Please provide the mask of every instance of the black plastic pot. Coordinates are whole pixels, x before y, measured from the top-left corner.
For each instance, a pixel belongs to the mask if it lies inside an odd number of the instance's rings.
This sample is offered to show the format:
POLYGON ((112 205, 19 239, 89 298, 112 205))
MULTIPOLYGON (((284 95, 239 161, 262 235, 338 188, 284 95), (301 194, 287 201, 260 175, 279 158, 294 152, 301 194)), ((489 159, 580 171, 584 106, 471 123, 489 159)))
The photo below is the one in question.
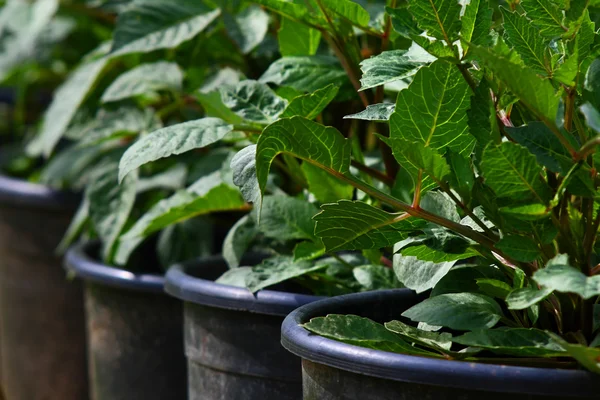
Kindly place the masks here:
POLYGON ((401 313, 416 302, 417 298, 413 292, 403 289, 361 293, 330 298, 303 306, 288 315, 282 326, 282 346, 302 358, 304 400, 352 400, 357 399, 402 400, 479 400, 596 399, 600 397, 600 380, 597 375, 581 370, 565 370, 496 365, 444 360, 391 353, 354 346, 312 334, 298 325, 308 321, 312 318, 329 314, 352 314, 370 318, 381 323, 398 318, 401 313))
POLYGON ((87 380, 85 354, 85 338, 82 293, 80 284, 67 280, 59 257, 55 255, 55 250, 79 202, 78 196, 23 181, 0 176, 0 364, 2 368, 2 384, 7 399, 13 400, 64 399, 84 399, 87 392, 87 380))
MULTIPOLYGON (((166 292, 184 301, 185 351, 188 361, 188 400, 297 400, 301 398, 301 379, 300 360, 283 349, 279 342, 279 330, 284 317, 296 307, 319 299, 315 296, 272 290, 263 290, 253 294, 244 288, 218 284, 212 282, 228 269, 222 257, 216 256, 175 266, 167 272, 166 292)), ((259 260, 257 256, 243 261, 247 265, 259 260)))
POLYGON ((183 344, 182 319, 182 307, 180 302, 164 294, 164 276, 155 274, 138 274, 105 265, 93 259, 99 248, 97 242, 73 246, 68 252, 65 259, 65 267, 85 282, 85 300, 90 384, 90 396, 92 400, 162 400, 166 399, 180 400, 186 398, 186 380, 185 359, 181 352, 183 344))

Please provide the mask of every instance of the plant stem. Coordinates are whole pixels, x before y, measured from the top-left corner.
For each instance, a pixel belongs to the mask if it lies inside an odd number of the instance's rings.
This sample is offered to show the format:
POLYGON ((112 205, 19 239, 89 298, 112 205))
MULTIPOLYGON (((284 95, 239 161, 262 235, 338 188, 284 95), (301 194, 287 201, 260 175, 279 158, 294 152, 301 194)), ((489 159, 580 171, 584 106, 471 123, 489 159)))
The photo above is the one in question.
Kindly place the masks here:
POLYGON ((363 172, 372 177, 384 183, 389 186, 393 186, 394 182, 394 179, 373 168, 367 166, 353 159, 351 161, 351 165, 358 169, 359 171, 363 172))
POLYGON ((499 239, 495 233, 490 230, 480 218, 475 215, 469 207, 468 207, 459 199, 456 196, 447 185, 438 183, 440 187, 465 213, 468 216, 480 227, 481 227, 486 234, 495 240, 499 239))

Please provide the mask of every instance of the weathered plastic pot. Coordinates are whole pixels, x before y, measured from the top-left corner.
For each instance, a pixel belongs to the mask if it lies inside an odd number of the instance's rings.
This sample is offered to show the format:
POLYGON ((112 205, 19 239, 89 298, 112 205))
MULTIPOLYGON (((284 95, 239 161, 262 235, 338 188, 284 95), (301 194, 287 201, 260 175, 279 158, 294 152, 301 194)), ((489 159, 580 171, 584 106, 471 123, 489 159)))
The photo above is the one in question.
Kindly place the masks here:
POLYGON ((447 400, 487 400, 598 399, 600 395, 600 380, 597 375, 581 370, 564 370, 487 364, 436 359, 398 354, 364 348, 328 339, 311 333, 298 325, 307 322, 312 318, 332 314, 354 314, 382 322, 398 319, 401 313, 415 303, 417 298, 414 293, 405 289, 361 293, 325 299, 303 306, 288 315, 282 326, 281 344, 292 353, 302 357, 304 400, 356 400, 360 399, 395 400, 422 400, 426 399, 447 400))
MULTIPOLYGON (((221 255, 173 266, 167 273, 166 292, 184 301, 184 318, 185 352, 188 362, 188 400, 293 400, 300 400, 302 391, 300 360, 282 348, 279 342, 280 327, 284 317, 295 308, 318 299, 314 296, 274 290, 262 290, 254 294, 243 288, 219 284, 212 282, 228 269, 224 260, 221 255)), ((246 265, 258 260, 258 256, 244 261, 246 265)))
POLYGON ((156 274, 139 274, 102 264, 93 258, 98 252, 99 245, 94 243, 76 245, 69 250, 65 259, 65 267, 85 282, 85 300, 89 369, 90 395, 91 400, 161 400, 168 399, 179 400, 186 399, 186 380, 185 359, 181 351, 183 344, 182 319, 182 307, 180 302, 166 295, 163 290, 164 276, 156 274))
POLYGON ((87 384, 83 301, 81 285, 76 282, 68 281, 55 250, 64 233, 79 202, 78 196, 21 180, 0 176, 0 364, 2 368, 2 384, 7 400, 34 400, 85 399, 87 394, 87 384))

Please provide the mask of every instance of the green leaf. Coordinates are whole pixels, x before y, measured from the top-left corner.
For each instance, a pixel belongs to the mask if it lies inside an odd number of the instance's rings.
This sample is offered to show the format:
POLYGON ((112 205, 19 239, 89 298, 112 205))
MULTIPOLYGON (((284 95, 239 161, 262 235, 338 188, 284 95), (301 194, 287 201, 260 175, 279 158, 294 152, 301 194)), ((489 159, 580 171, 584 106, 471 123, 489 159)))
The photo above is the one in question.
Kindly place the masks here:
POLYGON ((301 20, 305 17, 308 12, 308 10, 305 5, 287 1, 285 0, 257 0, 256 3, 260 4, 268 9, 273 11, 285 17, 287 17, 293 20, 301 20))
POLYGON ((346 73, 336 58, 325 56, 306 56, 302 57, 284 57, 271 64, 258 81, 265 83, 272 83, 282 86, 289 86, 303 92, 313 92, 330 84, 341 87, 349 83, 349 81, 346 73))
POLYGON ((378 103, 380 104, 369 105, 365 110, 358 113, 344 116, 344 119, 355 119, 371 121, 385 122, 389 120, 395 109, 396 104, 392 103, 378 103))
POLYGON ((379 265, 366 265, 362 266, 356 267, 352 270, 355 279, 361 286, 364 291, 398 288, 404 287, 397 279, 392 269, 379 265))
POLYGON ((532 287, 525 287, 516 289, 510 292, 506 298, 506 302, 509 309, 515 310, 519 310, 526 309, 542 301, 548 297, 553 291, 552 289, 543 288, 542 290, 532 287))
POLYGON ((240 287, 246 288, 246 280, 252 272, 252 267, 244 266, 240 267, 234 268, 227 271, 217 279, 216 278, 215 283, 225 285, 240 287))
POLYGON ((312 318, 309 322, 302 325, 306 330, 327 338, 363 347, 380 350, 408 354, 430 354, 413 346, 401 339, 400 336, 388 330, 382 325, 367 318, 360 317, 355 315, 342 315, 330 314, 325 317, 312 318))
POLYGON ((258 6, 253 5, 244 9, 238 15, 233 16, 225 12, 223 16, 226 30, 230 36, 237 45, 243 54, 248 54, 257 46, 262 42, 266 35, 268 29, 269 19, 269 15, 258 6))
POLYGON ((184 153, 190 150, 207 146, 223 138, 225 135, 233 130, 233 126, 228 124, 217 118, 209 117, 197 120, 185 122, 160 129, 142 137, 128 148, 121 159, 119 165, 119 180, 121 181, 127 174, 145 164, 171 155, 184 153))
POLYGON ((461 25, 460 19, 461 7, 458 1, 452 0, 431 0, 427 1, 419 0, 408 0, 409 10, 419 26, 426 31, 428 35, 447 42, 451 43, 458 39, 458 35, 461 25))
POLYGON ((467 333, 461 336, 452 338, 452 341, 467 346, 471 346, 485 349, 497 354, 521 357, 556 357, 565 356, 565 351, 562 346, 558 345, 546 332, 536 329, 514 328, 497 329, 479 330, 467 333))
POLYGON ((562 25, 563 17, 561 10, 551 1, 543 0, 528 0, 521 3, 529 18, 534 26, 538 29, 540 34, 549 38, 555 38, 565 34, 567 28, 562 25))
POLYGON ((291 257, 285 256, 277 256, 265 260, 260 264, 253 267, 251 273, 246 276, 246 287, 253 293, 265 288, 309 273, 318 271, 327 267, 327 264, 318 264, 314 265, 312 262, 304 261, 294 261, 291 257))
POLYGON ((287 106, 287 102, 278 96, 265 84, 250 80, 246 80, 234 85, 222 85, 219 90, 223 104, 245 120, 264 124, 268 124, 277 119, 287 106))
POLYGON ((222 251, 223 257, 230 268, 235 268, 239 267, 242 257, 257 234, 258 232, 255 221, 249 215, 245 215, 234 224, 227 234, 223 242, 222 251))
POLYGON ((548 44, 544 40, 538 31, 525 16, 519 15, 518 13, 509 11, 503 7, 499 7, 504 19, 504 27, 507 44, 515 49, 526 65, 537 72, 546 75, 551 75, 551 70, 549 67, 551 57, 548 44))
POLYGON ((274 158, 279 154, 289 154, 318 166, 331 173, 343 175, 349 173, 351 143, 346 139, 334 127, 326 127, 317 123, 301 117, 293 117, 279 120, 264 129, 258 141, 256 151, 256 174, 261 192, 264 193, 271 164, 274 158))
POLYGON ((540 176, 543 172, 542 168, 537 162, 535 157, 526 148, 511 142, 505 142, 498 146, 491 144, 485 148, 481 165, 481 172, 487 185, 494 190, 498 198, 517 198, 524 201, 529 200, 547 205, 550 197, 550 190, 546 183, 541 180, 540 176))
POLYGON ((554 172, 559 172, 565 175, 574 164, 572 158, 556 136, 552 132, 549 128, 540 122, 531 122, 523 126, 514 128, 510 127, 505 128, 510 137, 518 143, 526 147, 529 151, 535 155, 538 162, 554 172))
POLYGON ((580 108, 580 110, 584 116, 586 121, 587 125, 596 132, 600 134, 600 112, 593 107, 590 103, 584 103, 580 108))
POLYGON ((406 256, 402 254, 394 254, 393 261, 394 271, 398 280, 404 284, 408 288, 414 290, 419 293, 431 289, 447 274, 457 261, 441 262, 437 263, 429 261, 424 261, 420 260, 416 257, 410 256, 406 256))
POLYGON ((138 194, 149 191, 159 189, 163 189, 175 191, 175 190, 182 189, 185 185, 188 172, 187 168, 183 163, 179 163, 162 172, 151 175, 151 176, 140 178, 136 186, 136 190, 138 194))
POLYGON ((267 196, 263 198, 261 219, 258 228, 266 237, 283 240, 300 239, 315 239, 315 222, 311 219, 319 211, 317 207, 310 203, 304 200, 282 195, 275 196, 267 196))
POLYGON ((198 216, 214 212, 233 211, 242 209, 245 205, 240 195, 239 191, 222 182, 220 170, 202 178, 186 189, 177 192, 171 196, 158 202, 139 219, 125 234, 121 236, 120 243, 115 260, 119 264, 124 264, 137 246, 147 237, 153 233, 173 224, 198 216))
POLYGON ((313 218, 316 222, 315 235, 323 240, 327 251, 375 249, 391 246, 395 243, 406 238, 408 234, 423 225, 423 221, 412 218, 405 218, 403 213, 388 213, 380 209, 362 202, 343 200, 333 204, 325 204, 321 206, 322 211, 313 218))
POLYGON ((496 247, 512 259, 523 262, 531 262, 536 260, 541 255, 541 251, 535 242, 529 237, 517 235, 505 235, 496 245, 496 247))
POLYGON ((400 80, 404 80, 415 75, 418 70, 423 66, 436 60, 435 58, 418 45, 414 44, 407 50, 397 50, 385 51, 373 57, 363 60, 360 64, 363 74, 360 80, 361 84, 361 90, 364 90, 400 80))
POLYGON ((559 345, 566 350, 568 354, 579 362, 583 366, 590 371, 599 374, 600 372, 600 349, 576 344, 569 343, 557 335, 551 332, 546 333, 559 345))
POLYGON ((165 90, 167 89, 177 91, 181 90, 183 78, 183 73, 177 64, 163 61, 153 63, 143 64, 121 75, 112 82, 102 95, 102 102, 108 102, 117 101, 140 95, 150 94, 159 90, 165 90))
POLYGON ((512 291, 512 287, 505 282, 495 279, 484 278, 480 278, 475 280, 480 290, 488 296, 503 299, 505 299, 510 292, 512 291))
MULTIPOLYGON (((256 162, 256 155, 257 145, 250 145, 239 151, 231 160, 231 167, 233 174, 233 183, 240 188, 239 189, 243 197, 247 202, 252 203, 259 211, 262 207, 262 196, 257 177, 256 162)), ((268 179, 268 170, 267 175, 264 179, 268 179)))
MULTIPOLYGON (((461 18, 461 36, 464 41, 484 46, 490 45, 492 38, 490 34, 492 23, 493 10, 489 8, 487 0, 471 0, 465 7, 463 16, 461 18)), ((465 55, 468 51, 468 46, 464 46, 465 55)))
POLYGON ((81 148, 75 145, 60 152, 49 161, 45 167, 40 173, 39 178, 40 183, 54 187, 66 187, 77 190, 85 185, 94 169, 94 164, 106 149, 106 146, 93 146, 81 148))
POLYGON ((32 155, 38 155, 42 154, 49 156, 63 135, 78 109, 95 83, 108 61, 104 58, 99 59, 82 65, 70 74, 68 78, 56 91, 52 102, 46 111, 44 115, 42 126, 34 147, 29 147, 28 152, 32 155))
POLYGON ((585 78, 584 86, 586 93, 587 97, 596 109, 600 107, 600 59, 596 58, 590 65, 585 78))
POLYGON ((470 132, 476 139, 480 148, 487 145, 490 141, 500 142, 499 135, 495 134, 496 116, 495 106, 492 101, 490 91, 490 87, 486 80, 482 80, 475 90, 471 98, 471 106, 467 113, 470 132))
POLYGON ((315 54, 319 46, 321 38, 321 34, 319 30, 309 27, 302 23, 284 17, 281 20, 281 25, 278 34, 278 40, 280 53, 283 57, 296 56, 311 56, 315 54))
POLYGON ((335 97, 337 95, 339 88, 333 85, 329 85, 312 93, 300 96, 293 99, 286 108, 281 115, 281 118, 286 118, 296 116, 300 116, 311 120, 316 118, 335 97))
POLYGON ((324 6, 330 11, 331 11, 345 19, 352 24, 361 27, 369 27, 370 15, 360 4, 350 0, 321 0, 324 6))
POLYGON ((463 265, 457 265, 440 280, 433 289, 430 297, 438 296, 442 294, 470 292, 476 293, 481 291, 476 283, 477 279, 504 279, 504 274, 498 268, 485 265, 461 264, 463 265))
POLYGON ((497 324, 499 320, 503 317, 501 308, 493 299, 487 296, 471 293, 454 293, 450 294, 443 294, 427 299, 405 311, 402 315, 416 322, 424 322, 431 325, 444 326, 456 330, 473 330, 478 329, 491 328, 497 324))
POLYGON ((564 293, 576 293, 585 299, 589 299, 600 294, 600 276, 594 276, 588 277, 580 271, 569 265, 567 255, 559 255, 547 262, 546 267, 535 272, 533 278, 538 284, 547 289, 564 293))
POLYGON ((340 181, 323 170, 309 163, 303 162, 301 167, 308 183, 309 191, 322 203, 333 203, 339 200, 351 200, 355 189, 350 185, 340 181))
POLYGON ((449 351, 452 345, 452 335, 449 333, 428 332, 405 324, 397 320, 384 323, 385 328, 392 332, 396 333, 409 342, 414 343, 443 352, 449 351))
POLYGON ((531 69, 515 64, 503 57, 499 56, 487 49, 478 46, 472 45, 469 50, 483 63, 481 64, 494 73, 496 77, 502 81, 520 100, 524 104, 544 122, 547 126, 555 126, 554 122, 557 113, 560 96, 556 95, 552 84, 547 80, 542 79, 531 69))
POLYGON ((73 217, 70 224, 61 241, 57 247, 56 253, 62 256, 69 247, 79 236, 82 231, 89 220, 89 201, 85 195, 79 206, 77 211, 73 217))
POLYGON ((294 261, 307 260, 311 260, 321 256, 325 254, 325 250, 324 245, 320 242, 304 241, 299 243, 294 247, 293 254, 294 261))
POLYGON ((220 9, 210 11, 202 2, 191 2, 187 0, 135 0, 129 8, 119 15, 114 33, 111 52, 113 56, 133 53, 148 52, 160 49, 175 48, 184 42, 193 38, 209 26, 220 14, 220 9))
POLYGON ((211 223, 206 219, 200 218, 196 218, 171 225, 165 228, 160 234, 157 243, 156 248, 157 256, 164 271, 174 264, 181 261, 210 256, 212 252, 213 244, 213 231, 211 223))
POLYGON ((465 202, 469 203, 475 180, 471 163, 471 159, 451 149, 447 149, 445 156, 452 173, 449 175, 450 185, 458 192, 465 202))
POLYGON ((542 204, 527 204, 529 205, 517 206, 508 206, 500 208, 499 210, 502 215, 515 218, 520 220, 527 221, 534 221, 542 219, 548 217, 551 210, 552 209, 542 204))
POLYGON ((136 184, 138 177, 135 173, 131 174, 119 184, 117 180, 118 172, 117 164, 110 164, 98 171, 87 188, 85 195, 89 202, 89 215, 94 227, 94 229, 102 241, 102 255, 104 262, 111 264, 113 255, 114 248, 127 220, 135 202, 136 192, 136 184))

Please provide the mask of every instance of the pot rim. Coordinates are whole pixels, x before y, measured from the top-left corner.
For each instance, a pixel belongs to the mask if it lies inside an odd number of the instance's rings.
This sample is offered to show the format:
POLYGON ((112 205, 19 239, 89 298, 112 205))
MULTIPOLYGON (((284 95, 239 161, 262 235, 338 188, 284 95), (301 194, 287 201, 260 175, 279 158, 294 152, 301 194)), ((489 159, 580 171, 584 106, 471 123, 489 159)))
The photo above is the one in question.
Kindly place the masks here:
POLYGON ((76 208, 80 201, 80 196, 72 192, 54 189, 45 185, 34 183, 0 174, 0 201, 11 205, 20 206, 24 206, 54 210, 68 210, 76 208))
POLYGON ((96 246, 98 246, 99 241, 86 242, 78 243, 69 248, 64 258, 64 267, 67 271, 84 280, 112 287, 138 291, 151 292, 163 294, 165 280, 164 275, 144 273, 136 273, 112 266, 107 265, 90 257, 89 252, 96 246))
MULTIPOLYGON (((225 261, 222 255, 214 255, 199 259, 191 260, 171 266, 166 275, 165 291, 170 295, 187 302, 206 306, 278 316, 285 316, 298 307, 322 298, 318 296, 271 290, 260 290, 254 294, 246 288, 216 283, 214 281, 193 276, 187 272, 191 268, 201 268, 217 262, 224 263, 225 261)), ((247 258, 254 259, 261 257, 257 254, 249 254, 247 258)))
POLYGON ((341 303, 345 307, 379 301, 391 296, 408 301, 416 295, 408 289, 394 289, 352 294, 323 299, 303 306, 295 310, 286 317, 282 325, 281 344, 289 351, 306 360, 351 372, 390 380, 431 385, 492 392, 558 396, 595 397, 600 391, 600 380, 597 375, 587 371, 514 366, 439 359, 394 353, 360 347, 333 340, 311 333, 299 325, 313 318, 334 313, 341 303))

